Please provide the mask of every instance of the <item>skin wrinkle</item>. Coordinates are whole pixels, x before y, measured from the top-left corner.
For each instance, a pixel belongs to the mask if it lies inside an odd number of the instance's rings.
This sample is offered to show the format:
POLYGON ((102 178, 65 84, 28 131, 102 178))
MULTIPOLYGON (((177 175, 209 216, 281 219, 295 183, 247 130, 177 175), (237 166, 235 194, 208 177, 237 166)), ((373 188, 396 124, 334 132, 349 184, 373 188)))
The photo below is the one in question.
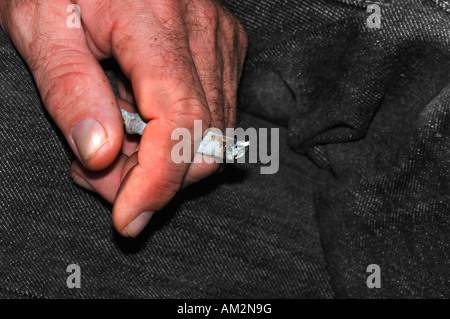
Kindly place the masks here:
POLYGON ((88 29, 83 25, 83 27, 85 32, 88 45, 92 53, 95 57, 97 60, 101 61, 106 59, 111 55, 110 52, 103 50, 98 46, 96 45, 91 36, 88 29))
MULTIPOLYGON (((146 50, 149 42, 154 49, 154 56, 161 55, 161 65, 157 65, 153 64, 154 66, 164 68, 173 68, 173 63, 170 63, 171 61, 180 62, 185 65, 190 65, 190 57, 184 55, 188 46, 187 41, 174 41, 171 39, 161 35, 157 37, 158 41, 150 41, 156 37, 151 35, 148 42, 144 41, 141 42, 138 47, 133 47, 133 50, 142 51, 146 50)), ((128 35, 121 39, 115 48, 114 56, 118 56, 123 52, 129 52, 128 45, 132 41, 133 37, 128 35)), ((166 69, 166 73, 175 74, 179 73, 177 69, 166 69)), ((130 70, 130 75, 124 72, 128 79, 132 77, 134 70, 130 70)), ((135 66, 139 68, 139 65, 135 66)))
POLYGON ((30 63, 30 68, 36 75, 36 82, 39 84, 47 83, 41 90, 41 95, 45 105, 50 99, 54 98, 58 99, 56 103, 60 106, 55 113, 56 119, 61 118, 60 113, 65 110, 64 114, 72 110, 66 110, 65 105, 70 105, 76 101, 85 91, 73 96, 59 92, 60 83, 67 81, 71 82, 72 77, 74 83, 77 83, 80 76, 88 77, 89 72, 87 72, 90 68, 85 59, 80 59, 78 58, 86 54, 86 53, 74 50, 66 51, 66 49, 60 50, 64 47, 52 46, 50 53, 47 50, 45 56, 39 56, 35 63, 40 62, 40 65, 35 65, 34 63, 30 63), (66 62, 50 67, 52 59, 53 59, 59 55, 65 56, 66 61, 70 60, 72 62, 66 62), (38 68, 42 71, 37 72, 38 68), (78 63, 75 59, 79 59, 78 63))
MULTIPOLYGON (((9 34, 10 28, 9 28, 12 21, 17 21, 17 14, 21 13, 25 12, 25 16, 27 20, 31 19, 35 17, 32 13, 36 11, 36 3, 29 4, 27 0, 11 0, 9 1, 2 1, 1 14, 2 18, 1 19, 2 28, 9 34), (5 14, 6 12, 6 16, 2 16, 5 14)), ((20 18, 23 15, 19 14, 20 18)))
POLYGON ((42 98, 45 105, 52 102, 61 106, 55 110, 52 116, 56 121, 66 118, 69 113, 73 112, 73 109, 69 107, 64 107, 67 105, 72 105, 76 104, 82 95, 86 94, 88 89, 86 87, 82 92, 78 89, 71 91, 76 91, 76 94, 69 95, 67 94, 62 94, 54 89, 60 87, 61 82, 67 83, 72 81, 76 83, 78 80, 80 75, 86 75, 83 73, 76 73, 72 72, 72 73, 60 75, 56 77, 46 78, 48 89, 42 93, 42 98))

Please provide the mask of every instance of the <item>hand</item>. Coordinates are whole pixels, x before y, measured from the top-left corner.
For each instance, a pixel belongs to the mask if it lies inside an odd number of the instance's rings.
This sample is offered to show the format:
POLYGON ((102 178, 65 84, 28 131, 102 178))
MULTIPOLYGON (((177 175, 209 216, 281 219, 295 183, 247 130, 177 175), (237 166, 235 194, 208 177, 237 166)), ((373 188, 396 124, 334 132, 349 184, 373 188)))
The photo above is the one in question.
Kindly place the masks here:
POLYGON ((97 192, 113 205, 113 221, 116 228, 123 236, 137 237, 155 212, 162 209, 182 187, 198 181, 216 171, 219 164, 175 164, 171 159, 171 149, 178 141, 171 141, 172 130, 185 127, 193 134, 194 120, 202 120, 203 131, 212 126, 221 129, 234 126, 236 114, 236 91, 246 52, 247 40, 242 25, 220 4, 211 0, 105 0, 101 1, 83 0, 0 0, 0 22, 31 70, 46 108, 63 133, 78 159, 72 166, 71 175, 77 183, 97 192), (135 107, 130 103, 135 101, 142 118, 152 121, 146 127, 139 145, 133 138, 125 137, 119 107, 131 110, 135 107), (122 95, 126 100, 117 99, 98 61, 110 57, 115 58, 132 87, 125 98, 124 83, 120 87, 122 95), (81 8, 82 28, 69 28, 67 24, 69 6, 75 3, 81 8), (95 173, 91 170, 103 170, 95 173))

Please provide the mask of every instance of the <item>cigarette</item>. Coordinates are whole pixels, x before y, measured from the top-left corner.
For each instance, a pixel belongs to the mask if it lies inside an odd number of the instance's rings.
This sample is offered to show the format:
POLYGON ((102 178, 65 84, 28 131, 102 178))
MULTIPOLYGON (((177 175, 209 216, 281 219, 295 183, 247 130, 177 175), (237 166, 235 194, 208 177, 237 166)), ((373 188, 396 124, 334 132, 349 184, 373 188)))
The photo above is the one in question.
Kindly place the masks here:
MULTIPOLYGON (((220 158, 224 158, 228 161, 233 161, 244 156, 250 143, 249 141, 234 141, 234 137, 230 137, 219 134, 212 131, 208 131, 201 142, 197 152, 201 154, 220 158)), ((121 109, 122 118, 127 134, 135 134, 142 135, 147 124, 142 119, 138 113, 131 113, 121 109)))

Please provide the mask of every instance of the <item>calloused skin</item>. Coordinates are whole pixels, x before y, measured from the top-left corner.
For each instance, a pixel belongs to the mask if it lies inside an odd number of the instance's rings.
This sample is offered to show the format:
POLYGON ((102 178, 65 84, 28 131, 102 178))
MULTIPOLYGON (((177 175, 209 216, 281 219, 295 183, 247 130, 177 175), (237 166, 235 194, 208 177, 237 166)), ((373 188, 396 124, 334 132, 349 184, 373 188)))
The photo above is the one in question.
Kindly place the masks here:
POLYGON ((172 130, 186 127, 194 137, 194 120, 202 120, 203 131, 210 127, 222 129, 234 126, 236 115, 236 92, 247 49, 247 37, 240 22, 218 2, 209 0, 0 0, 0 23, 31 70, 46 108, 63 133, 78 159, 72 164, 71 175, 76 183, 99 194, 113 205, 113 224, 124 237, 137 236, 141 229, 130 231, 129 224, 144 212, 160 211, 181 188, 196 182, 214 173, 220 166, 216 163, 175 164, 171 159, 171 149, 178 141, 171 141, 172 130), (83 159, 71 135, 76 124, 87 118, 95 119, 104 128, 107 138, 96 152, 83 159), (150 120, 140 141, 124 134, 120 108, 140 113, 145 120, 150 120), (98 61, 112 57, 117 61, 125 77, 119 84, 120 98, 116 97, 98 61), (81 10, 82 28, 67 28, 68 15, 67 9, 70 4, 78 4, 81 10))

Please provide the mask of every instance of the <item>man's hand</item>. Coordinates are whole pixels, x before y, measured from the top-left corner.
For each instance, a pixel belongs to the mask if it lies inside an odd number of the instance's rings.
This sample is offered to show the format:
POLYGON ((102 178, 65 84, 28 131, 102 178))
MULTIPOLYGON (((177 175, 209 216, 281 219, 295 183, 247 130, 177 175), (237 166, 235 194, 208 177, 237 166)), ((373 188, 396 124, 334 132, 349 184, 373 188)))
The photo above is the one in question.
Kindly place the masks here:
POLYGON ((203 131, 210 127, 222 129, 234 126, 236 111, 236 91, 246 52, 247 40, 242 25, 217 2, 210 0, 105 0, 101 1, 83 0, 0 0, 0 23, 11 38, 32 72, 47 110, 58 125, 79 160, 72 165, 71 175, 77 183, 98 193, 114 205, 113 212, 114 225, 121 235, 135 237, 142 231, 154 212, 162 209, 183 186, 196 182, 217 170, 219 164, 175 164, 171 158, 171 150, 176 141, 171 140, 172 131, 177 128, 187 128, 193 136, 194 120, 202 120, 203 131), (119 107, 135 112, 133 101, 144 120, 150 120, 139 143, 129 137, 125 137, 119 107), (98 61, 114 56, 132 87, 132 91, 125 80, 120 86, 122 99, 117 99, 98 61), (68 7, 75 3, 81 8, 82 28, 68 28, 68 7), (91 170, 103 170, 96 173, 91 170))

